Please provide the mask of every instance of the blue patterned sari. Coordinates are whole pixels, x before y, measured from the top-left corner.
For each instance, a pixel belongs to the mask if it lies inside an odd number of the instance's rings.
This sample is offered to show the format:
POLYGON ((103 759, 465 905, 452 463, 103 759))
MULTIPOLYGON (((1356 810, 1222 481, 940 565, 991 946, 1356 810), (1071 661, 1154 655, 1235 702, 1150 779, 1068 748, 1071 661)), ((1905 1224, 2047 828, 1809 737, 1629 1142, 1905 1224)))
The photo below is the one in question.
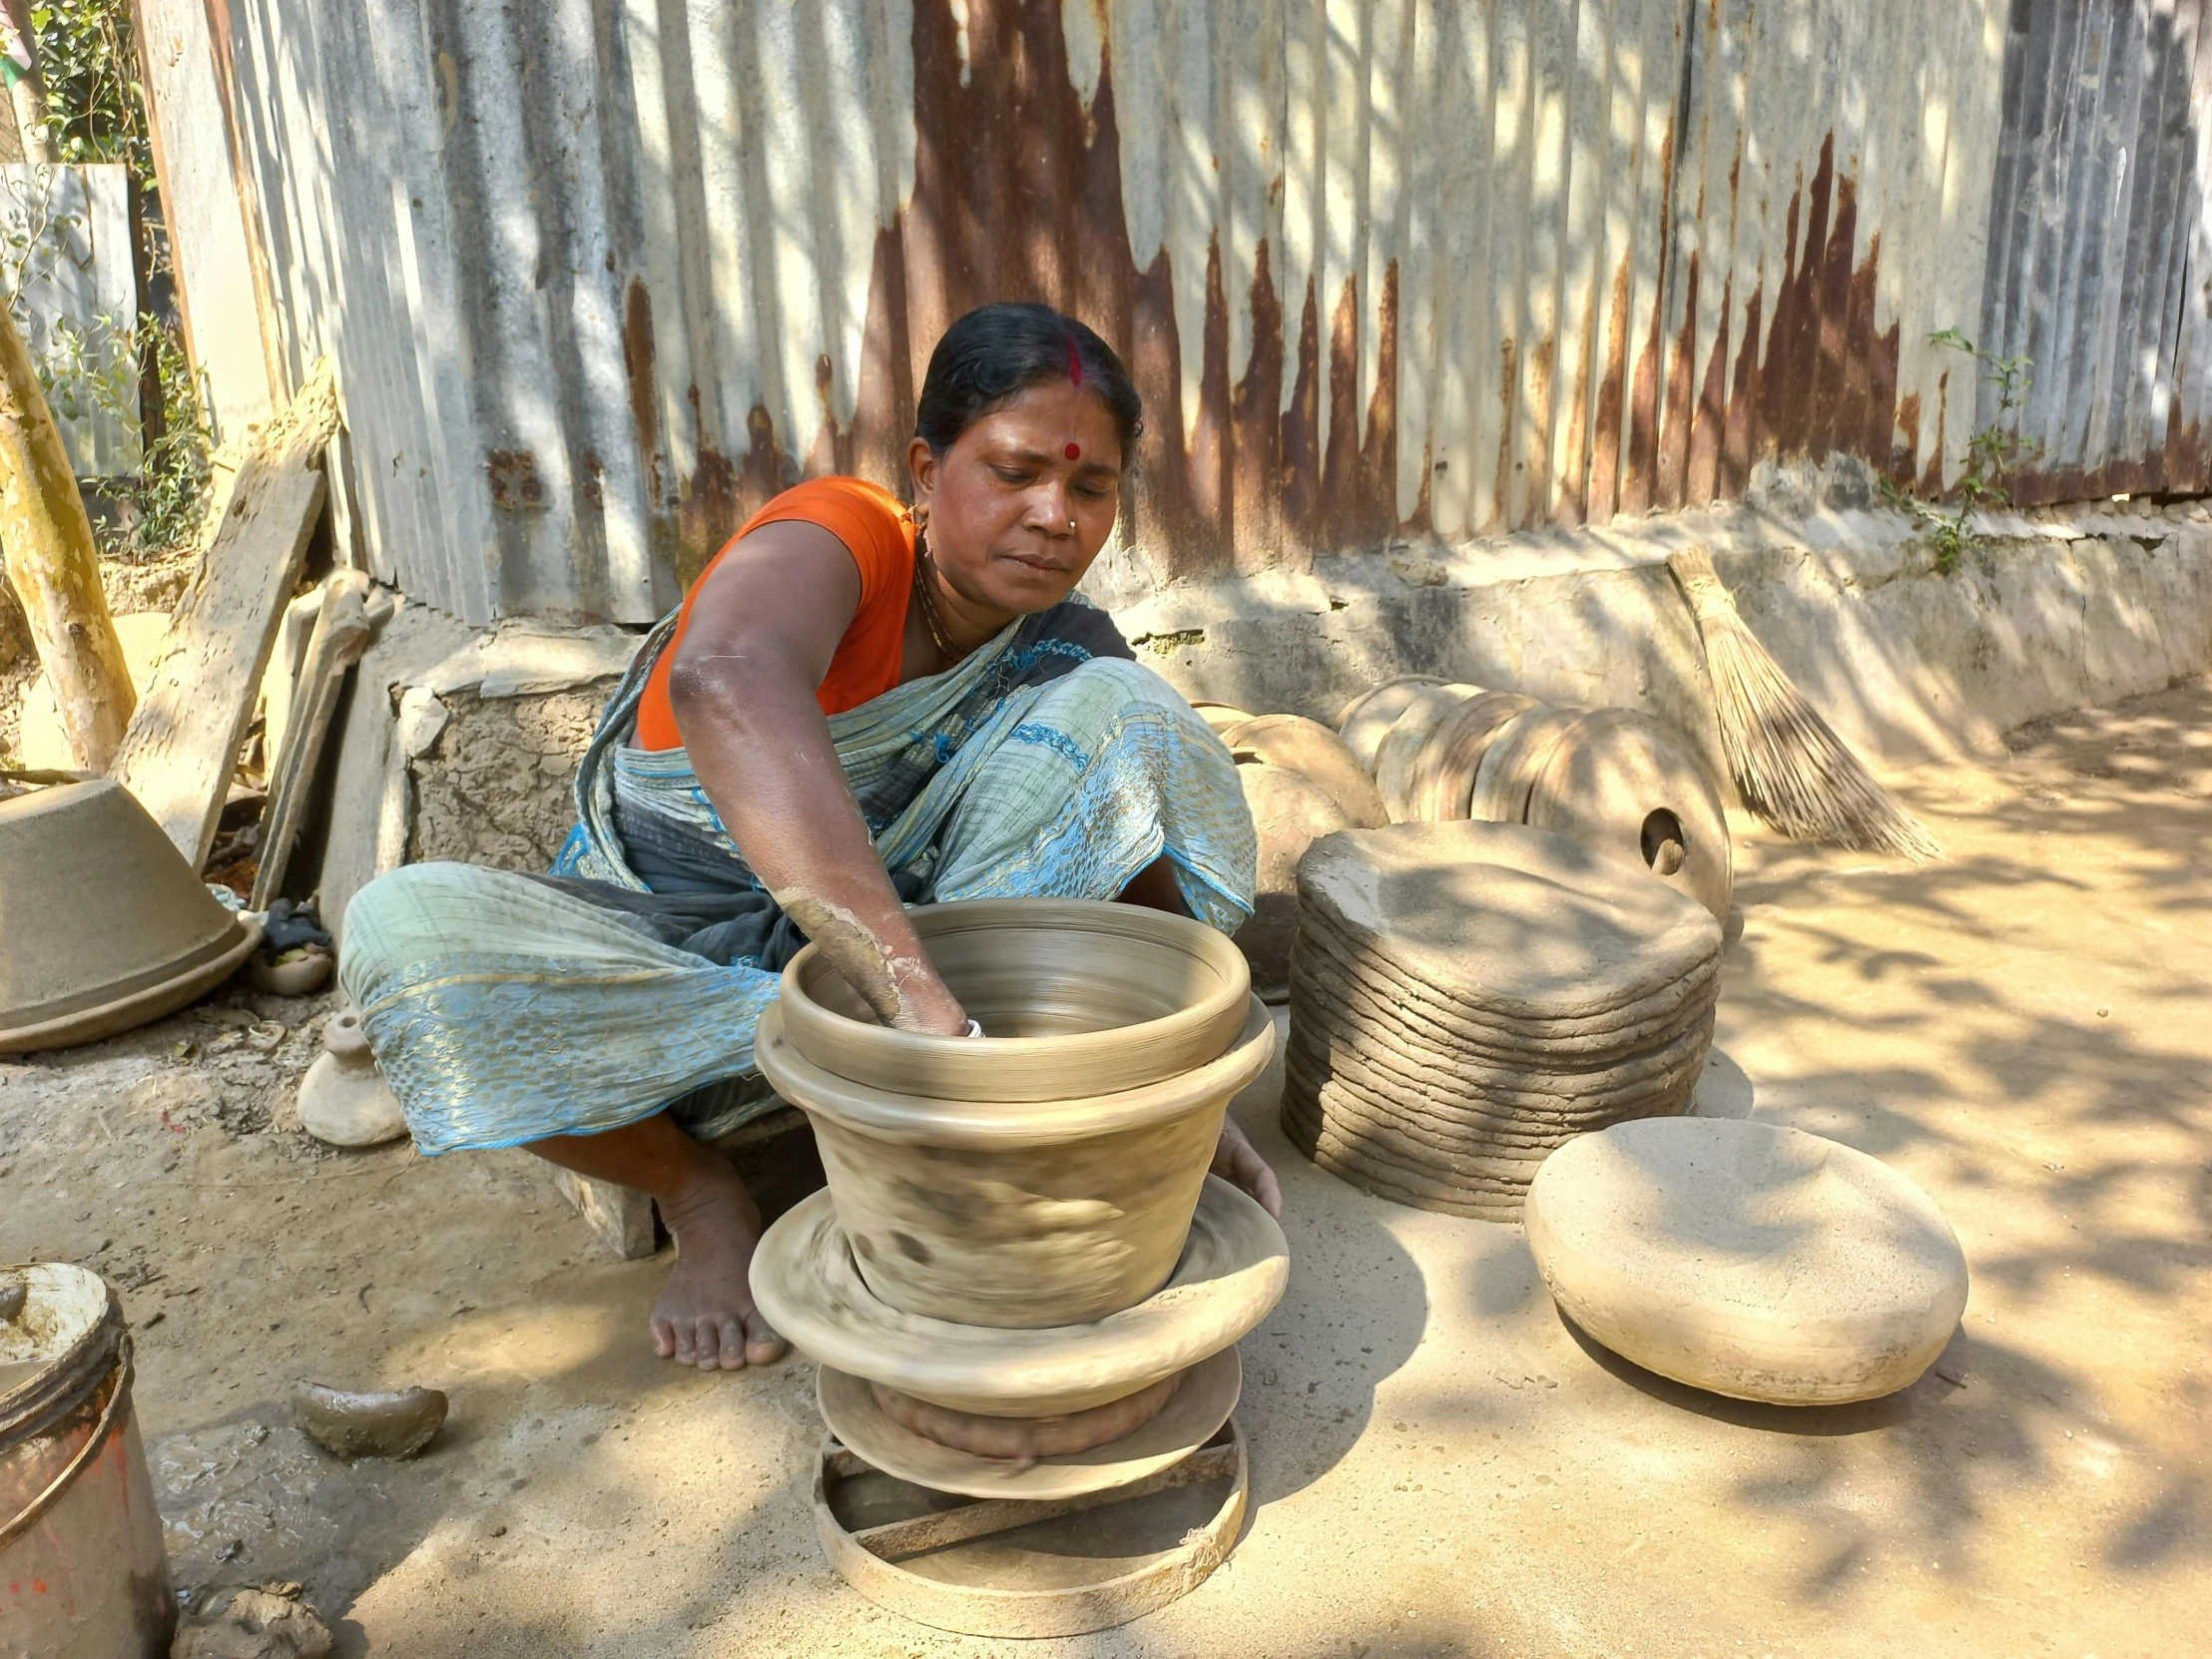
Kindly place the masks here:
MULTIPOLYGON (((405 866, 365 886, 347 909, 340 974, 422 1152, 501 1146, 616 1128, 669 1108, 701 1139, 725 1134, 774 1102, 753 1067, 753 1030, 803 937, 753 875, 680 749, 648 753, 629 744, 647 677, 673 631, 673 616, 651 634, 604 714, 576 781, 579 819, 549 877, 444 862, 405 866)), ((1134 660, 1102 611, 1076 599, 1016 623, 949 671, 900 686, 830 721, 836 752, 887 873, 909 903, 1019 895, 1109 898, 1163 854, 1193 915, 1228 933, 1250 916, 1257 854, 1253 828, 1229 752, 1175 690, 1134 660)))

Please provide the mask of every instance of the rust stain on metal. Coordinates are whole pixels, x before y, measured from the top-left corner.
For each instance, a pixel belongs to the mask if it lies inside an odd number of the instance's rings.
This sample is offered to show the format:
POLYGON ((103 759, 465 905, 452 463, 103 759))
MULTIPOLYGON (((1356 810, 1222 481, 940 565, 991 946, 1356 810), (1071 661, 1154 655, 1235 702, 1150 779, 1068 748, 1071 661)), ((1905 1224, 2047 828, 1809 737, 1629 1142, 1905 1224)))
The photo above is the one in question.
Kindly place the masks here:
POLYGON ((1315 278, 1309 275, 1302 311, 1296 375, 1292 395, 1282 423, 1281 453, 1283 514, 1287 524, 1309 524, 1318 513, 1321 470, 1319 401, 1321 376, 1318 303, 1315 278))
POLYGON ((1199 404, 1190 439, 1189 486, 1191 507, 1196 514, 1220 523, 1234 544, 1235 530, 1231 469, 1235 460, 1230 435, 1229 311, 1223 274, 1219 230, 1209 238, 1206 272, 1199 404))
POLYGON ((1495 534, 1507 527, 1514 450, 1513 429, 1518 359, 1517 342, 1509 336, 1499 341, 1499 374, 1500 432, 1493 486, 1493 507, 1481 533, 1495 534))
POLYGON ((1272 277, 1270 245, 1264 238, 1256 247, 1254 276, 1246 298, 1253 344, 1244 375, 1232 390, 1230 405, 1230 498, 1237 565, 1243 571, 1274 562, 1282 532, 1281 513, 1286 415, 1283 403, 1285 345, 1283 308, 1272 277))
MULTIPOLYGON (((1646 512, 1653 504, 1658 445, 1659 396, 1658 367, 1661 358, 1666 266, 1671 252, 1671 236, 1661 242, 1661 271, 1644 346, 1641 351, 1630 396, 1627 459, 1620 503, 1622 511, 1646 512)), ((1660 158, 1662 180, 1660 226, 1669 229, 1673 223, 1675 126, 1671 116, 1662 139, 1660 158)))
POLYGON ((1938 402, 1934 441, 1920 487, 1923 494, 1932 497, 1939 497, 1943 490, 1944 466, 1944 437, 1947 424, 1947 393, 1948 369, 1940 373, 1937 384, 1938 402))
POLYGON ((1667 375, 1665 413, 1658 459, 1657 503, 1666 509, 1683 506, 1693 414, 1691 392, 1702 257, 1695 249, 1689 255, 1682 283, 1683 321, 1672 344, 1667 375))
POLYGON ((642 278, 633 276, 627 285, 622 336, 624 366, 641 465, 648 481, 650 499, 657 508, 662 495, 662 473, 659 440, 659 408, 656 381, 654 328, 650 290, 642 278))
POLYGON ((497 449, 486 455, 486 472, 493 506, 505 511, 541 511, 545 505, 545 490, 538 473, 534 452, 527 449, 497 449))
MULTIPOLYGON (((1586 463, 1589 407, 1588 385, 1596 334, 1596 291, 1594 283, 1584 296, 1584 308, 1577 327, 1579 346, 1568 413, 1565 443, 1566 473, 1560 480, 1558 496, 1551 515, 1554 522, 1573 526, 1585 522, 1588 467, 1586 463)), ((1421 482, 1424 501, 1428 482, 1425 468, 1421 482)))
POLYGON ((1731 322, 1733 313, 1733 272, 1725 278, 1719 311, 1720 320, 1701 383, 1690 438, 1685 491, 1688 502, 1701 504, 1715 499, 1719 492, 1721 450, 1727 422, 1726 401, 1731 322))
POLYGON ((1324 533, 1350 531, 1359 516, 1354 508, 1362 462, 1357 395, 1359 320, 1357 279, 1347 276, 1332 315, 1329 354, 1329 417, 1320 488, 1322 511, 1320 526, 1324 533))
POLYGON ((1377 315, 1376 382, 1369 403, 1357 499, 1340 534, 1348 539, 1384 534, 1396 523, 1398 335, 1399 276, 1397 262, 1393 258, 1385 265, 1377 315))
POLYGON ((1548 497, 1551 452, 1549 443, 1553 390, 1553 369, 1556 352, 1556 338, 1546 334, 1530 351, 1528 396, 1534 441, 1521 463, 1526 476, 1523 508, 1518 528, 1532 528, 1543 524, 1548 497))
POLYGON ((1587 514, 1591 522, 1602 522, 1612 516, 1618 504, 1628 343, 1631 270, 1629 257, 1623 254, 1614 274, 1608 310, 1605 373, 1598 389, 1594 440, 1588 489, 1587 514))

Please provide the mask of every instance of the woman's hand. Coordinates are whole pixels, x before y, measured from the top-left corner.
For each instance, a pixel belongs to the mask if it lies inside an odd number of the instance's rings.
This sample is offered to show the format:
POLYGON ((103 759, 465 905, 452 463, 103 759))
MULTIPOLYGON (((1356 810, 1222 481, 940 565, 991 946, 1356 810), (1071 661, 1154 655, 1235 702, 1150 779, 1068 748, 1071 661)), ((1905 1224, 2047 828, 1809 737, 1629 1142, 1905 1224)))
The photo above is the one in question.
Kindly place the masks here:
POLYGON ((1278 1181, 1272 1169, 1261 1157, 1234 1120, 1225 1118, 1210 1173, 1228 1180, 1251 1196, 1279 1223, 1282 1218, 1282 1200, 1278 1181))

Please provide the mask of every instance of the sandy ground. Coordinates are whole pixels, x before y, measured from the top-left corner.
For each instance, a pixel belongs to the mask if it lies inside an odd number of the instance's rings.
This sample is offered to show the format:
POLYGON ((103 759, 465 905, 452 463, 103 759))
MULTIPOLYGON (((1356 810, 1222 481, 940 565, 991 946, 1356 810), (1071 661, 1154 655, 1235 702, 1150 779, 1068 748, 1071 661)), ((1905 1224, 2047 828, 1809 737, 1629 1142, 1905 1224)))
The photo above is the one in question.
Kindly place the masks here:
POLYGON ((1550 1309, 1519 1232, 1373 1201, 1304 1164, 1276 1131, 1270 1077, 1237 1110, 1284 1175, 1295 1276, 1286 1302, 1244 1346, 1256 1507, 1230 1564, 1187 1600, 1123 1630, 1058 1643, 998 1644, 937 1633, 872 1608, 824 1565, 808 1502, 818 1427, 808 1364, 703 1378, 649 1358, 644 1314, 667 1262, 606 1263, 528 1155, 329 1154, 298 1133, 287 1102, 327 1005, 230 994, 124 1040, 0 1067, 0 1260, 56 1256, 96 1265, 121 1288, 138 1334, 141 1410, 182 1584, 297 1577, 336 1625, 344 1655, 1076 1655, 1804 1654, 2172 1655, 2212 1651, 2212 1491, 2206 1484, 2212 1292, 2212 690, 2201 683, 2020 734, 2009 767, 1930 769, 1906 785, 1953 854, 1928 869, 1745 837, 1738 890, 1746 925, 1728 964, 1719 1043, 1755 1082, 1755 1116, 1831 1134, 1903 1168, 1937 1197, 1965 1245, 1974 1285, 1964 1325, 1934 1372, 1893 1399, 1796 1413, 1702 1396, 1581 1346, 1550 1309), (302 1376, 350 1386, 430 1382, 452 1392, 450 1426, 418 1462, 341 1466, 301 1439, 282 1401, 302 1376))

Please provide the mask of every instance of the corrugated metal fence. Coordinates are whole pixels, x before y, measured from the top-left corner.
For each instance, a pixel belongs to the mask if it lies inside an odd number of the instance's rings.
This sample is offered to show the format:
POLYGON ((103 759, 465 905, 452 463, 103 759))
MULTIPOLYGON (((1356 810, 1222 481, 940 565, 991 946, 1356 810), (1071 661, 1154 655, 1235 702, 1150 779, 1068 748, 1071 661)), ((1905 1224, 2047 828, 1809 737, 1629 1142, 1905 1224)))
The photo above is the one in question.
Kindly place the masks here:
POLYGON ((926 353, 946 320, 987 298, 1038 296, 1082 313, 1125 350, 1147 399, 1148 434, 1125 522, 1159 579, 1270 565, 1411 529, 1474 535, 1737 495, 1762 456, 1848 449, 1925 488, 1954 470, 1978 419, 1972 363, 1927 338, 1949 325, 2038 358, 2027 424, 2047 445, 2033 489, 2205 486, 2197 429, 2208 388, 2198 0, 398 0, 363 8, 296 0, 207 0, 266 311, 291 377, 325 349, 338 356, 351 438, 341 512, 376 573, 473 620, 529 609, 646 621, 750 508, 804 472, 847 468, 894 482, 926 353))

